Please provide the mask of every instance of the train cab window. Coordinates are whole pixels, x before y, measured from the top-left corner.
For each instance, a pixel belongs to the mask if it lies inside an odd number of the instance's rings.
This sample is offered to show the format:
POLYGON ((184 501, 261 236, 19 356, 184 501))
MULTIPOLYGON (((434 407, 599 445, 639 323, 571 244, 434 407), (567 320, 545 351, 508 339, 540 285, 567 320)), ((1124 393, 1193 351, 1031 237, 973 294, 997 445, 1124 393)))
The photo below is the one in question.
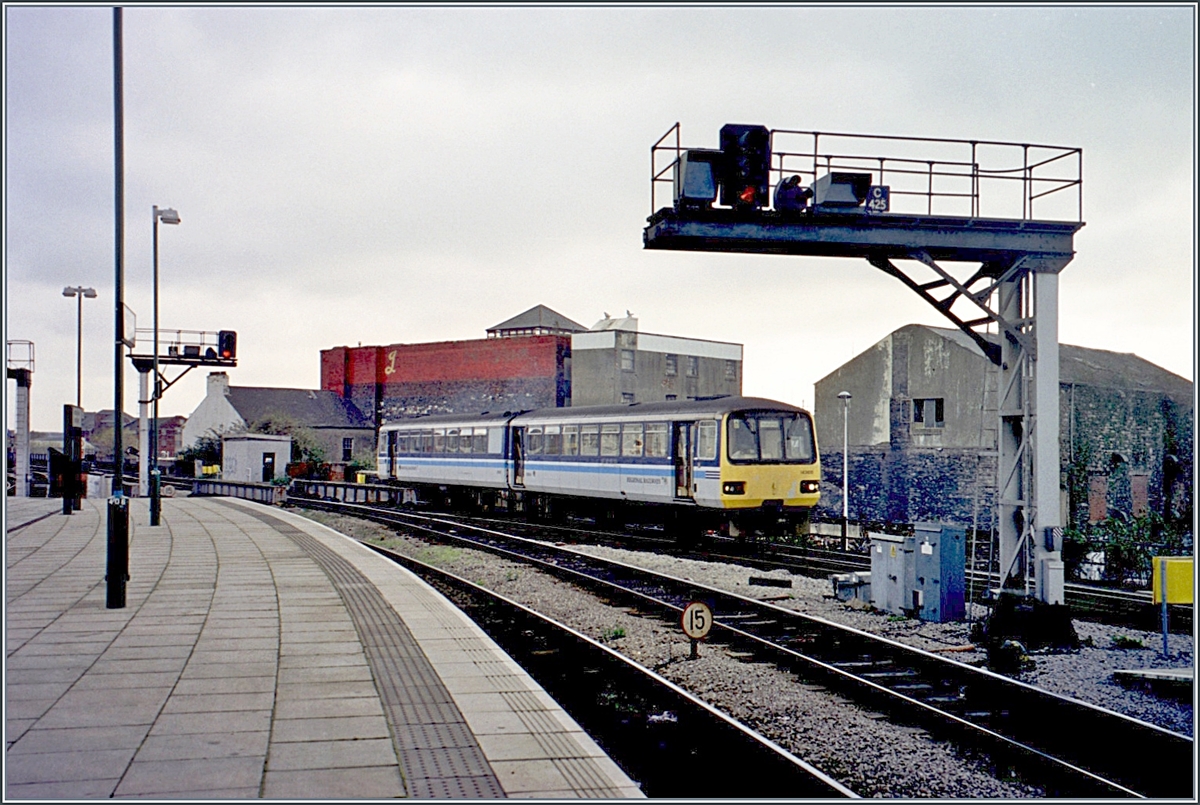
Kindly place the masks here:
POLYGON ((459 452, 459 434, 460 432, 458 428, 452 428, 447 430, 446 435, 446 443, 445 452, 450 453, 455 453, 459 452))
POLYGON ((580 426, 580 456, 595 456, 599 455, 599 425, 593 424, 590 425, 587 424, 580 426))
POLYGON ((780 420, 772 418, 762 418, 758 419, 759 427, 759 442, 760 458, 764 461, 780 461, 783 457, 783 435, 780 420))
POLYGON ((623 428, 622 439, 622 455, 628 457, 639 457, 643 455, 644 449, 644 437, 643 433, 644 429, 642 423, 626 423, 623 428))
POLYGON ((756 460, 758 456, 757 433, 757 421, 740 416, 731 416, 728 424, 729 440, 728 451, 730 460, 756 460))
POLYGON ((488 451, 488 428, 474 428, 473 435, 473 439, 472 452, 478 454, 486 454, 488 451))
POLYGON ((579 455, 579 426, 575 425, 563 425, 562 442, 562 454, 565 456, 574 456, 579 455))
POLYGON ((812 430, 810 420, 804 416, 795 416, 788 421, 785 445, 785 455, 788 460, 811 462, 815 454, 812 430))
POLYGON ((446 438, 445 429, 434 429, 433 434, 433 453, 445 453, 445 448, 446 438))
POLYGON ((668 456, 668 428, 667 423, 648 423, 645 427, 645 456, 659 458, 668 456))
POLYGON ((698 422, 695 452, 695 457, 700 460, 715 460, 717 455, 717 422, 709 420, 698 422))
POLYGON ((547 455, 562 455, 562 447, 561 426, 555 425, 549 425, 544 428, 545 436, 545 444, 544 453, 547 455))
POLYGON ((544 436, 542 426, 531 426, 526 429, 526 446, 528 455, 542 455, 544 446, 544 436))
POLYGON ((600 456, 615 456, 619 455, 620 449, 621 427, 619 424, 605 424, 601 426, 600 439, 600 456))

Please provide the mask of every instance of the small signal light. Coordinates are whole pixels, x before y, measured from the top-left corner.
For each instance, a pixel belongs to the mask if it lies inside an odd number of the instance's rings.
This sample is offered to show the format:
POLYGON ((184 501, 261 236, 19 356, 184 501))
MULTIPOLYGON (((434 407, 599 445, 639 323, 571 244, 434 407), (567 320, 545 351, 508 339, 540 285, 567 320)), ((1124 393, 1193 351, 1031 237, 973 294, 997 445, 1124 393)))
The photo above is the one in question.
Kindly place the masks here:
POLYGON ((220 331, 218 334, 218 350, 219 356, 223 359, 232 359, 236 357, 236 348, 237 334, 233 331, 220 331))
POLYGON ((744 204, 753 204, 756 196, 756 188, 752 186, 748 186, 739 193, 738 197, 744 204))

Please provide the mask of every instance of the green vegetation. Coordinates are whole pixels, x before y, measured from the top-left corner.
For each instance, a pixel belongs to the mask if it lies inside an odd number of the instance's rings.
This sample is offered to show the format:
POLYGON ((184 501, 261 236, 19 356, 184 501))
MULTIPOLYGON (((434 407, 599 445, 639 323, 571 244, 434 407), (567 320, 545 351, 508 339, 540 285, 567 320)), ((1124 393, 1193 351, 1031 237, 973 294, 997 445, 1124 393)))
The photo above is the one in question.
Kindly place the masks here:
POLYGON ((1112 637, 1112 644, 1114 648, 1121 649, 1145 649, 1146 647, 1141 639, 1128 637, 1124 635, 1116 635, 1112 637))
POLYGON ((602 632, 601 639, 604 642, 610 642, 617 639, 623 638, 626 636, 626 632, 624 628, 620 626, 615 626, 606 629, 602 632))

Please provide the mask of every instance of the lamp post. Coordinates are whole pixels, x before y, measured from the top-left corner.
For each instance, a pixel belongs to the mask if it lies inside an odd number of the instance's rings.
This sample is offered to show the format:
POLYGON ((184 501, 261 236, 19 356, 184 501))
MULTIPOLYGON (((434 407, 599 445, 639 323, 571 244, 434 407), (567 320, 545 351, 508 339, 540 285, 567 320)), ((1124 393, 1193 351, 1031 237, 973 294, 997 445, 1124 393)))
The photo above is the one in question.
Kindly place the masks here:
POLYGON ((63 297, 77 297, 78 301, 77 324, 77 399, 76 406, 81 408, 81 374, 82 330, 82 302, 84 298, 97 298, 97 291, 92 287, 70 286, 63 289, 63 297))
POLYGON ((152 206, 153 232, 153 383, 151 395, 152 405, 152 421, 149 444, 151 474, 150 481, 150 526, 158 526, 160 522, 161 503, 158 462, 158 401, 160 396, 159 365, 159 292, 158 269, 158 225, 160 221, 165 224, 178 225, 181 220, 176 210, 169 208, 160 208, 152 206))
POLYGON ((842 534, 843 550, 848 550, 848 410, 849 402, 852 396, 848 391, 841 391, 837 397, 843 401, 844 414, 843 421, 843 489, 842 512, 842 534))

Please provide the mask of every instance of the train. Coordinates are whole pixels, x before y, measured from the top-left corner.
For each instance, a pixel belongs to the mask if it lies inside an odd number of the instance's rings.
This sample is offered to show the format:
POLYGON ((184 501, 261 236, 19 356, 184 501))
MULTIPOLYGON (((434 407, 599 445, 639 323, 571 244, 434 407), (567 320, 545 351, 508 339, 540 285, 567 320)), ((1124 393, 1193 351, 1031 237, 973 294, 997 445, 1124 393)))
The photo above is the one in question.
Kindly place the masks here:
POLYGON ((395 421, 379 428, 378 473, 380 480, 400 487, 403 505, 436 505, 473 511, 522 513, 545 521, 572 517, 610 524, 657 523, 682 538, 718 533, 735 538, 803 533, 820 494, 820 459, 811 413, 789 404, 756 397, 723 397, 708 399, 481 413, 476 415, 442 414, 395 421))

